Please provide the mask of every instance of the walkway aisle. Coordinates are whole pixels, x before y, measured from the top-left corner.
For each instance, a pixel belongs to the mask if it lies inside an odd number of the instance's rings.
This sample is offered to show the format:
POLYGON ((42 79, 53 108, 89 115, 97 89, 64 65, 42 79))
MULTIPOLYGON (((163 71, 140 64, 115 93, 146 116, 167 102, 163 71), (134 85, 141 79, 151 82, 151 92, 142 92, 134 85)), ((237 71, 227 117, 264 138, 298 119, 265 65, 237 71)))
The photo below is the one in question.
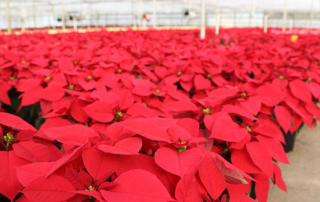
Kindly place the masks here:
POLYGON ((298 135, 295 146, 294 151, 288 153, 288 157, 291 165, 280 164, 282 175, 287 187, 288 193, 284 192, 271 182, 269 194, 269 198, 268 202, 320 202, 320 124, 318 121, 318 125, 313 131, 306 126, 304 126, 298 135))

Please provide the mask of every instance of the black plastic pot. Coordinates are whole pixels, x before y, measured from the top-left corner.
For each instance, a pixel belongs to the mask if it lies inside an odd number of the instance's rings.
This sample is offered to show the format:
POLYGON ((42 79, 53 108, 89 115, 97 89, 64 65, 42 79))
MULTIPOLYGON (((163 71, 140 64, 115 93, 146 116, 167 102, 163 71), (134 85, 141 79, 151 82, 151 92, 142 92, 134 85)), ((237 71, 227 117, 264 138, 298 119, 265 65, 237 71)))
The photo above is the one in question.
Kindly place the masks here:
POLYGON ((284 135, 285 140, 286 144, 287 145, 283 144, 282 144, 286 153, 287 153, 293 150, 295 142, 297 131, 295 131, 292 135, 290 131, 289 130, 287 134, 283 133, 284 135))
POLYGON ((281 129, 283 133, 285 140, 286 144, 282 144, 286 153, 287 153, 293 150, 294 149, 295 139, 296 141, 296 136, 300 131, 304 124, 305 123, 302 123, 297 130, 293 133, 292 134, 289 130, 287 134, 286 135, 282 128, 281 129))

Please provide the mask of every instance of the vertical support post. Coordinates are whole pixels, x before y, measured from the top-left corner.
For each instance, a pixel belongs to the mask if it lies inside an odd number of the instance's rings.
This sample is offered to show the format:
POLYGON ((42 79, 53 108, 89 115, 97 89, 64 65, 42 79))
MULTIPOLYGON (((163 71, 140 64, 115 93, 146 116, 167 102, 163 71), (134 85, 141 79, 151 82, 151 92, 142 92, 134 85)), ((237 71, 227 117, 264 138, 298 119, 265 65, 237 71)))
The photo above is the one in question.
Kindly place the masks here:
POLYGON ((87 29, 90 29, 91 17, 91 12, 92 14, 91 9, 91 7, 89 7, 89 15, 87 19, 87 29))
POLYGON ((55 25, 56 21, 55 14, 54 5, 52 5, 52 11, 53 19, 52 28, 55 29, 56 28, 55 25))
POLYGON ((153 21, 153 29, 157 28, 156 27, 156 0, 153 0, 153 13, 152 17, 153 21))
POLYGON ((237 27, 237 10, 235 8, 234 13, 234 27, 237 27))
POLYGON ((7 18, 7 30, 8 34, 11 34, 12 30, 11 29, 11 20, 10 11, 9 0, 6 0, 6 4, 7 18))
POLYGON ((26 12, 25 8, 21 8, 20 13, 21 11, 20 16, 21 14, 20 18, 21 16, 21 30, 23 34, 25 31, 25 24, 26 12))
POLYGON ((144 26, 143 25, 143 8, 144 10, 143 5, 143 0, 139 0, 140 4, 140 7, 139 12, 140 10, 139 15, 140 15, 138 19, 140 19, 140 27, 144 26))
POLYGON ((205 22, 206 8, 205 10, 206 6, 206 0, 202 0, 201 9, 201 23, 200 34, 200 38, 203 39, 205 38, 205 22))
POLYGON ((60 1, 62 2, 62 26, 63 32, 66 28, 66 22, 65 11, 64 4, 64 0, 60 1))
POLYGON ((289 27, 291 33, 293 30, 293 19, 290 19, 290 29, 289 27))
POLYGON ((74 32, 77 32, 77 18, 75 17, 73 17, 73 24, 74 32))
POLYGON ((35 6, 34 0, 33 0, 32 4, 33 14, 33 20, 34 28, 36 28, 36 18, 35 13, 36 15, 35 6))
POLYGON ((287 1, 288 0, 284 0, 284 4, 283 19, 283 25, 282 32, 285 32, 286 30, 287 16, 287 3, 286 5, 287 1))
POLYGON ((313 18, 314 14, 314 8, 313 10, 314 4, 314 0, 312 0, 311 5, 310 20, 309 25, 309 29, 312 29, 313 18))
POLYGON ((219 34, 220 22, 220 9, 218 9, 217 12, 216 17, 216 21, 215 34, 218 35, 219 34))
POLYGON ((268 14, 265 14, 264 17, 264 27, 263 32, 266 33, 267 33, 268 23, 268 14))
POLYGON ((135 2, 133 1, 132 0, 132 4, 133 12, 132 10, 133 16, 133 26, 135 30, 137 26, 137 7, 135 2))
POLYGON ((98 26, 99 13, 98 15, 97 13, 96 17, 96 21, 95 28, 99 27, 98 26))

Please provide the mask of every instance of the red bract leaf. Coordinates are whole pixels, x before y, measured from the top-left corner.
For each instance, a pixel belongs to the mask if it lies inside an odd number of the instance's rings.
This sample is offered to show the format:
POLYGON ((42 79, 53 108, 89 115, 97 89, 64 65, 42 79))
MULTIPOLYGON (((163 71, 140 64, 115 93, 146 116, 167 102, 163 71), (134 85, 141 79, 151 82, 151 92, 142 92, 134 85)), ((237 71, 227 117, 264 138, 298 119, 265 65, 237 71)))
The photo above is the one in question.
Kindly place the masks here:
POLYGON ((17 202, 35 202, 33 201, 32 201, 29 199, 24 195, 20 196, 17 200, 14 201, 17 202))
POLYGON ((76 193, 71 193, 71 191, 75 191, 75 189, 69 181, 62 177, 54 175, 48 177, 47 178, 43 176, 37 178, 27 185, 23 191, 22 191, 25 196, 31 200, 36 201, 41 201, 54 202, 66 200, 74 196, 75 194, 76 193))
POLYGON ((78 171, 74 170, 75 169, 66 168, 65 177, 78 191, 78 189, 82 190, 87 189, 87 188, 84 183, 82 178, 78 171))
POLYGON ((199 122, 196 120, 189 118, 182 118, 184 119, 180 119, 177 123, 177 125, 181 126, 183 128, 189 132, 193 137, 198 137, 199 131, 199 122))
POLYGON ((284 94, 277 88, 274 85, 268 84, 262 86, 257 89, 257 93, 256 97, 264 104, 267 106, 274 106, 281 102, 284 98, 284 94))
POLYGON ((62 72, 65 71, 72 71, 74 68, 74 66, 70 59, 65 57, 66 58, 60 58, 59 61, 59 68, 62 72))
POLYGON ((98 184, 99 184, 107 179, 112 173, 116 171, 120 168, 121 164, 118 157, 116 155, 106 154, 100 151, 96 148, 92 147, 85 150, 84 150, 82 154, 83 162, 87 170, 91 176, 94 180, 97 180, 98 184))
POLYGON ((254 177, 256 181, 255 187, 255 191, 257 199, 260 202, 267 202, 268 196, 269 186, 270 182, 269 181, 269 177, 267 175, 259 174, 255 174, 254 177))
POLYGON ((251 158, 248 153, 246 149, 241 149, 243 150, 236 150, 232 152, 231 157, 232 164, 243 171, 243 172, 250 173, 261 173, 262 171, 252 162, 251 158))
POLYGON ((29 164, 22 166, 16 167, 18 180, 19 180, 24 187, 25 187, 31 182, 35 179, 41 176, 46 176, 54 164, 54 162, 38 162, 40 163, 35 163, 29 164))
POLYGON ((257 135, 256 137, 259 141, 260 143, 264 144, 270 153, 273 158, 277 161, 287 164, 289 164, 289 161, 282 145, 277 139, 269 137, 266 137, 262 135, 257 135))
POLYGON ((198 170, 201 181, 208 192, 213 199, 216 200, 221 194, 225 189, 226 187, 224 174, 218 169, 212 157, 209 153, 206 153, 206 154, 198 170))
POLYGON ((109 202, 120 202, 118 201, 135 202, 137 201, 142 202, 148 202, 152 201, 155 202, 159 202, 176 201, 171 198, 167 190, 155 175, 143 170, 137 169, 126 172, 122 174, 114 181, 117 185, 113 188, 108 191, 101 190, 102 196, 109 202))
POLYGON ((190 101, 185 100, 181 100, 179 101, 175 101, 164 104, 167 109, 174 112, 193 111, 194 111, 198 109, 196 105, 190 101))
MULTIPOLYGON (((91 191, 85 190, 86 191, 82 190, 80 191, 79 189, 79 191, 75 191, 72 193, 78 194, 82 194, 88 196, 94 197, 97 201, 102 202, 106 202, 103 198, 101 194, 101 193, 96 190, 89 190, 91 191)), ((79 202, 83 202, 81 201, 83 200, 79 201, 79 202)))
POLYGON ((234 192, 230 197, 230 198, 229 202, 256 202, 256 201, 245 194, 241 192, 234 192))
POLYGON ((12 145, 14 146, 13 147, 15 154, 21 158, 25 159, 34 163, 37 162, 45 162, 49 161, 50 157, 49 149, 45 146, 41 144, 34 143, 33 141, 23 141, 12 145))
POLYGON ((113 110, 109 103, 105 101, 97 101, 85 107, 84 110, 90 117, 100 122, 105 123, 110 122, 114 119, 113 110))
POLYGON ((40 92, 41 92, 43 88, 40 86, 36 86, 36 87, 26 90, 21 96, 22 98, 21 103, 17 111, 21 111, 19 110, 24 106, 32 105, 40 101, 40 92))
POLYGON ((177 121, 170 119, 165 119, 156 118, 152 119, 140 119, 126 120, 117 124, 121 126, 128 129, 134 133, 142 136, 152 140, 164 141, 170 143, 171 141, 169 135, 165 132, 166 130, 161 127, 164 123, 164 127, 168 126, 168 128, 173 125, 177 121))
POLYGON ((10 106, 11 106, 11 102, 9 96, 8 97, 8 92, 11 88, 12 86, 5 82, 1 82, 3 83, 0 83, 0 90, 1 88, 0 95, 0 101, 10 106))
POLYGON ((194 83, 196 88, 196 90, 204 90, 210 88, 211 84, 211 81, 205 78, 204 77, 204 76, 197 74, 199 75, 196 75, 194 79, 194 83))
POLYGON ((176 199, 180 202, 190 202, 201 201, 204 199, 203 198, 198 188, 198 183, 195 175, 200 164, 200 162, 199 161, 199 165, 195 165, 195 167, 179 181, 176 187, 175 193, 176 199))
POLYGON ((203 156, 202 152, 199 149, 195 148, 187 150, 181 152, 177 152, 176 150, 164 147, 159 149, 158 149, 155 154, 155 160, 158 165, 165 170, 171 173, 179 176, 182 177, 191 170, 194 165, 198 162, 202 160, 203 156))
POLYGON ((99 137, 96 132, 92 129, 88 127, 81 125, 72 125, 70 126, 64 126, 46 129, 44 131, 45 134, 49 137, 63 143, 68 144, 77 145, 81 145, 85 143, 88 139, 95 138, 99 138, 99 137))
POLYGON ((312 95, 309 87, 307 83, 297 79, 295 80, 290 82, 289 86, 292 93, 295 97, 303 101, 308 102, 312 102, 312 95))
POLYGON ((292 120, 290 111, 285 107, 283 106, 276 106, 274 110, 275 115, 280 125, 286 133, 288 132, 291 126, 292 120))
POLYGON ((129 90, 125 90, 125 89, 120 92, 120 96, 118 104, 122 111, 123 110, 128 108, 134 103, 134 99, 131 92, 129 90))
POLYGON ((51 175, 54 172, 65 165, 71 162, 81 158, 82 156, 82 151, 90 146, 89 142, 87 141, 86 143, 69 153, 64 155, 60 159, 56 161, 50 170, 47 175, 47 177, 51 175))
POLYGON ((229 142, 238 142, 242 140, 247 134, 248 133, 247 129, 243 128, 240 128, 238 124, 234 122, 233 121, 230 116, 222 116, 217 119, 213 126, 211 136, 210 134, 210 138, 215 138, 229 142))
POLYGON ((216 165, 220 172, 224 174, 225 178, 225 181, 230 184, 248 184, 248 182, 244 179, 244 175, 249 178, 251 178, 248 176, 242 171, 238 169, 218 155, 215 155, 211 157, 213 158, 216 165))
POLYGON ((12 201, 13 201, 14 198, 23 187, 18 180, 17 176, 16 175, 16 171, 15 167, 20 166, 22 166, 28 164, 29 162, 16 156, 13 150, 8 152, 4 151, 0 151, 0 193, 2 194, 12 201))
POLYGON ((287 189, 285 183, 282 178, 281 170, 279 166, 277 164, 273 163, 274 169, 274 180, 278 187, 284 191, 287 192, 287 189))
POLYGON ((113 146, 107 145, 99 145, 98 148, 102 151, 106 153, 116 154, 127 155, 133 155, 138 154, 142 146, 142 140, 139 138, 134 137, 132 138, 127 138, 118 142, 113 146))
POLYGON ((14 129, 22 130, 26 130, 37 131, 34 127, 29 124, 19 117, 8 113, 2 112, 0 112, 0 124, 10 127, 14 129))
POLYGON ((88 118, 88 116, 86 112, 82 109, 88 105, 85 101, 79 99, 75 99, 72 103, 71 108, 71 115, 76 121, 81 122, 86 122, 88 118))
POLYGON ((64 96, 65 93, 62 87, 56 85, 52 85, 45 88, 39 93, 40 98, 44 99, 45 100, 52 101, 56 101, 60 99, 64 96))
POLYGON ((272 158, 267 148, 262 144, 258 142, 249 142, 251 143, 247 143, 246 146, 248 152, 254 164, 258 167, 266 174, 272 178, 273 176, 273 169, 272 158))
POLYGON ((182 127, 178 125, 174 125, 167 129, 167 133, 171 136, 171 139, 175 142, 186 142, 190 140, 192 136, 191 135, 191 134, 182 127))
POLYGON ((231 105, 224 105, 222 109, 222 111, 230 114, 236 114, 249 119, 250 120, 255 120, 256 118, 251 114, 245 111, 238 107, 231 105))

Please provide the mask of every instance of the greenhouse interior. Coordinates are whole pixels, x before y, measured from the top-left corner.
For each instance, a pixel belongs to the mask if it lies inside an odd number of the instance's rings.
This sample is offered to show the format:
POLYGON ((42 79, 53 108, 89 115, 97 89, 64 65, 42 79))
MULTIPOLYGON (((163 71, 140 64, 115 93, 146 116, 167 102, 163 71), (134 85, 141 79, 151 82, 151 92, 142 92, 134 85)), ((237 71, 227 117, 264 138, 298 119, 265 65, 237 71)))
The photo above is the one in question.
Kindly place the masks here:
POLYGON ((320 0, 0 0, 0 202, 256 202, 283 202, 320 201, 320 0))

